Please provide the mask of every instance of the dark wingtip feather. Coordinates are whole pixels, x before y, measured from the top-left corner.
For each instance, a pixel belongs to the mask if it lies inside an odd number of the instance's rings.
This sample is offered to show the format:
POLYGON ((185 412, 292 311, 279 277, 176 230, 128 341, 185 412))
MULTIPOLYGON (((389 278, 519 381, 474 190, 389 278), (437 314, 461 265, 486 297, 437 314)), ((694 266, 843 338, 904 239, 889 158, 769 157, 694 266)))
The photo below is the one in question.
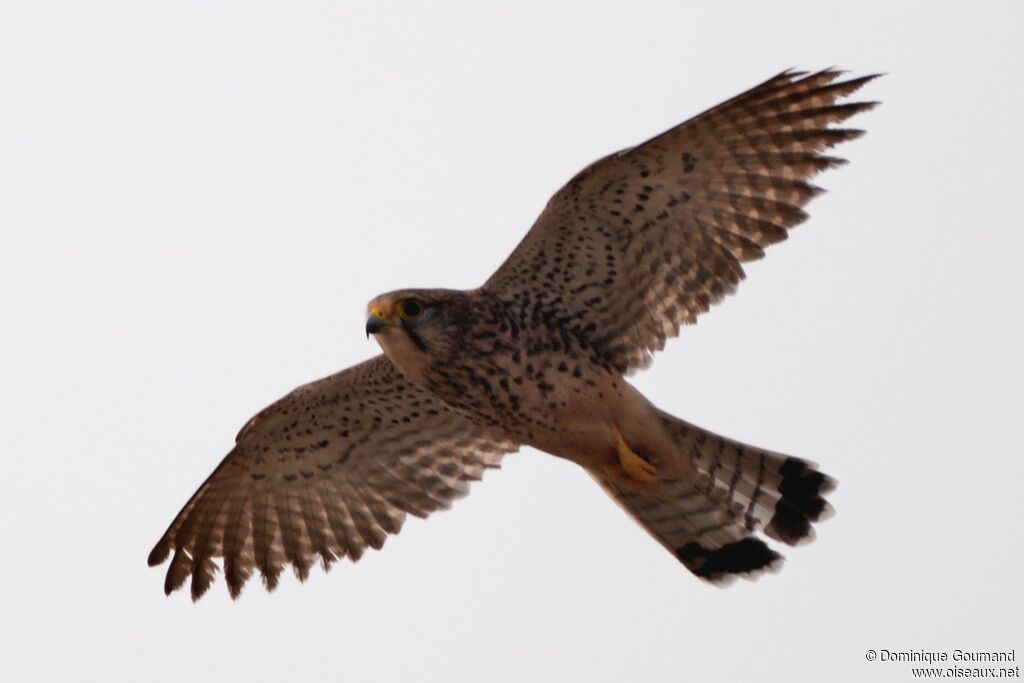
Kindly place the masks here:
POLYGON ((251 575, 252 570, 231 558, 225 558, 224 563, 224 573, 230 596, 233 600, 239 597, 243 587, 251 575))
POLYGON ((862 137, 866 131, 862 129, 844 128, 830 128, 822 132, 827 140, 827 148, 834 146, 841 143, 851 141, 862 137))
POLYGON ((194 602, 200 599, 209 589, 213 582, 217 568, 216 563, 208 557, 201 557, 194 560, 191 574, 190 591, 192 601, 194 602))
POLYGON ((797 67, 791 66, 779 72, 758 86, 762 88, 780 82, 785 83, 789 83, 802 78, 808 75, 807 70, 801 70, 797 67))
POLYGON ((338 556, 328 548, 324 548, 319 553, 321 567, 325 573, 330 572, 334 562, 339 560, 338 556))
POLYGON ((853 93, 864 85, 884 75, 883 73, 876 73, 849 79, 835 84, 836 87, 842 87, 844 95, 848 95, 853 93))
POLYGON ((816 167, 816 172, 821 172, 828 169, 837 168, 847 164, 849 161, 843 158, 825 155, 815 155, 813 162, 816 167))
POLYGON ((192 568, 191 566, 192 562, 186 551, 181 549, 177 549, 174 554, 165 576, 164 589, 165 595, 169 595, 174 591, 182 587, 187 577, 191 574, 192 568))
POLYGON ((281 567, 276 567, 265 565, 260 567, 260 572, 264 586, 268 592, 274 591, 278 585, 281 571, 281 567))
POLYGON ((165 537, 156 544, 148 555, 147 562, 148 566, 152 567, 162 564, 168 558, 170 551, 170 546, 165 537))
POLYGON ((300 582, 305 582, 309 576, 312 564, 310 560, 298 554, 292 561, 293 570, 295 575, 300 582))

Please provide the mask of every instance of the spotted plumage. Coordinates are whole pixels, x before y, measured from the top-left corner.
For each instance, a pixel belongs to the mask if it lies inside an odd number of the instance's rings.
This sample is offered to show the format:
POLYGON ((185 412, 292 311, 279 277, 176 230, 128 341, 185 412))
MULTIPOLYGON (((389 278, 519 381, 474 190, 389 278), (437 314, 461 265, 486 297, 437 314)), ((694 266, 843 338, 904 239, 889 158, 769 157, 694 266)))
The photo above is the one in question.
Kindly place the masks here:
POLYGON ((173 554, 164 587, 168 593, 189 581, 194 599, 209 587, 220 560, 233 597, 255 570, 272 589, 286 563, 303 579, 318 558, 326 569, 338 557, 359 558, 367 546, 378 549, 409 513, 422 516, 447 505, 506 454, 526 444, 579 464, 633 517, 695 575, 715 583, 779 566, 782 559, 758 534, 792 546, 813 536, 812 525, 831 510, 823 497, 835 484, 810 462, 737 443, 680 420, 652 406, 625 378, 686 325, 734 290, 744 275, 741 263, 758 258, 806 216, 802 208, 820 191, 807 181, 817 173, 841 162, 823 152, 861 132, 832 127, 875 103, 840 103, 872 77, 839 80, 839 72, 786 72, 638 146, 607 156, 584 169, 553 197, 529 233, 494 275, 476 291, 402 290, 372 300, 366 331, 377 338, 385 355, 298 389, 260 413, 240 432, 235 447, 181 511, 149 557, 153 565, 173 554))

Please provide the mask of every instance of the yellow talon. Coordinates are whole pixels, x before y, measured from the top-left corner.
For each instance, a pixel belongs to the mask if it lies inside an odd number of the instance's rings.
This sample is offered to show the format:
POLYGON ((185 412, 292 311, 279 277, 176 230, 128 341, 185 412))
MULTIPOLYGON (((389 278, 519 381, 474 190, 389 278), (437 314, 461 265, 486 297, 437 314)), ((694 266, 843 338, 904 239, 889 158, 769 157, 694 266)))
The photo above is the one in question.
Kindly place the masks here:
POLYGON ((657 479, 657 469, 636 453, 627 445, 617 427, 613 426, 612 428, 616 443, 616 448, 619 458, 619 462, 624 473, 633 479, 644 484, 653 484, 657 479))

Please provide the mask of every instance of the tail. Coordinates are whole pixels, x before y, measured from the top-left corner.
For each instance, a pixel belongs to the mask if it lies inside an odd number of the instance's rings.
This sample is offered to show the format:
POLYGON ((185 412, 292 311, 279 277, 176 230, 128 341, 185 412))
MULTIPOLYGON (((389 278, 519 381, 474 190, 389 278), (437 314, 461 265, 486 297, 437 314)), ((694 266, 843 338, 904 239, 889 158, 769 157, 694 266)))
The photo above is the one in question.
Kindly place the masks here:
POLYGON ((738 575, 753 576, 779 567, 784 558, 756 535, 757 530, 789 546, 814 540, 813 523, 830 516, 832 509, 822 496, 835 488, 835 481, 817 470, 815 463, 740 444, 663 413, 659 414, 670 434, 675 450, 671 456, 682 460, 677 467, 660 467, 656 483, 632 488, 601 473, 592 473, 606 491, 696 576, 714 583, 726 582, 738 575), (668 471, 691 473, 672 478, 668 471))

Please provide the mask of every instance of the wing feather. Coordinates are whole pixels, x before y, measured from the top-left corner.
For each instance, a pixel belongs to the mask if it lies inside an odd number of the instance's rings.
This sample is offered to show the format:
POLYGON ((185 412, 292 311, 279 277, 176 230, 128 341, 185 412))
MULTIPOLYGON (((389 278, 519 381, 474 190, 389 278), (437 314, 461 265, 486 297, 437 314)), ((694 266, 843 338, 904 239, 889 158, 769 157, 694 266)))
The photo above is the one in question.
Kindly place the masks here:
POLYGON ((385 356, 379 357, 327 378, 299 388, 251 419, 238 435, 236 445, 182 509, 150 554, 149 564, 161 564, 174 551, 164 587, 169 594, 189 581, 193 600, 201 597, 213 582, 220 558, 232 598, 237 596, 253 571, 259 571, 269 591, 277 585, 283 566, 291 565, 301 580, 318 560, 325 569, 340 556, 358 560, 367 546, 379 549, 388 535, 399 532, 407 512, 423 517, 467 492, 468 481, 479 479, 484 469, 497 466, 502 455, 518 447, 455 414, 406 379, 385 356))
POLYGON ((646 365, 655 350, 736 288, 744 276, 742 263, 763 257, 765 248, 786 238, 788 230, 808 218, 803 207, 821 191, 807 181, 819 172, 844 162, 823 152, 862 134, 859 130, 834 127, 877 104, 873 102, 840 102, 875 76, 837 81, 842 72, 830 69, 816 73, 786 72, 636 147, 613 154, 588 166, 555 195, 522 242, 482 288, 489 293, 523 309, 524 317, 547 323, 554 321, 588 342, 605 361, 624 372, 646 365))

